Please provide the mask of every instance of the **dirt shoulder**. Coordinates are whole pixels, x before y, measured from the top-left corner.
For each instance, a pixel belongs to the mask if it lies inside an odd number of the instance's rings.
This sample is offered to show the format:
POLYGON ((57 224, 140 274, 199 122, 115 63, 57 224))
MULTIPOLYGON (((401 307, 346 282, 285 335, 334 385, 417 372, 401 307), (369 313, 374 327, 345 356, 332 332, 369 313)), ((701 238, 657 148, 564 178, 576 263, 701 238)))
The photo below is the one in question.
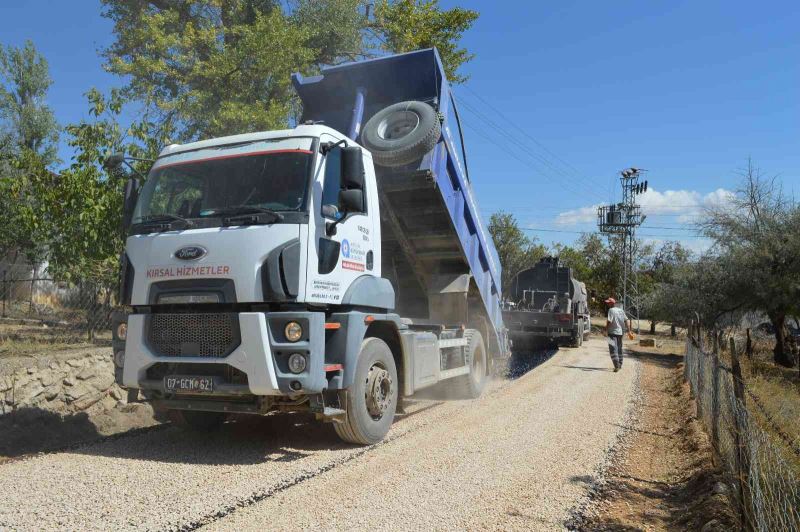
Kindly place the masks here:
POLYGON ((713 464, 710 442, 695 416, 694 405, 683 379, 683 348, 680 342, 657 337, 658 347, 641 348, 632 345, 628 356, 641 362, 640 394, 636 411, 622 439, 614 451, 609 468, 591 503, 572 524, 579 530, 701 530, 705 532, 738 529, 739 523, 728 497, 730 488, 713 464))

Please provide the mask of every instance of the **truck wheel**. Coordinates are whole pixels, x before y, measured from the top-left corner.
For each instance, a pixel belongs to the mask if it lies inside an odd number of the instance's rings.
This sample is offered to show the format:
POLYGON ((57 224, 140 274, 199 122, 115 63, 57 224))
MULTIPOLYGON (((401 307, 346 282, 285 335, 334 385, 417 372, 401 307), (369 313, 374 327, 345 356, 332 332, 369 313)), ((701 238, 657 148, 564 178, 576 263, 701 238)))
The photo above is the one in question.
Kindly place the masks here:
POLYGON ((392 424, 397 406, 398 392, 398 379, 394 360, 391 350, 383 340, 376 338, 366 338, 362 343, 356 367, 353 385, 347 393, 345 402, 346 422, 333 424, 338 436, 347 442, 364 445, 370 445, 380 442, 388 432, 392 424))
POLYGON ((206 432, 216 430, 220 428, 226 419, 226 414, 221 412, 210 412, 187 410, 168 410, 168 417, 172 422, 182 428, 187 429, 206 432))
POLYGON ((437 114, 431 106, 423 102, 415 101, 406 101, 389 106, 376 113, 365 125, 361 134, 361 143, 373 154, 373 161, 380 166, 389 167, 403 166, 414 162, 433 149, 441 135, 441 125, 437 114))
POLYGON ((571 347, 581 347, 583 338, 583 326, 582 321, 583 320, 579 319, 576 325, 576 329, 571 342, 571 347))
POLYGON ((449 397, 460 399, 474 399, 480 397, 487 380, 487 357, 483 339, 479 331, 470 329, 465 331, 465 337, 468 341, 467 348, 467 353, 471 362, 470 373, 466 375, 452 379, 449 383, 447 381, 445 385, 449 397))

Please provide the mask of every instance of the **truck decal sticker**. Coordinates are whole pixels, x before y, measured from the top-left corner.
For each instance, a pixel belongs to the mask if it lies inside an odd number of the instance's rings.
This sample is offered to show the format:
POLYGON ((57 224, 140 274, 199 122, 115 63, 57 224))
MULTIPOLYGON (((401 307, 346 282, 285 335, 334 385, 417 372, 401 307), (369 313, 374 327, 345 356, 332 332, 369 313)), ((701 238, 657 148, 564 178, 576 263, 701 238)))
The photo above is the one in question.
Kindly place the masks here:
POLYGON ((230 275, 230 266, 226 265, 203 265, 201 266, 156 266, 148 268, 146 274, 149 279, 157 278, 187 277, 198 276, 213 276, 230 275))
POLYGON ((363 264, 350 261, 342 260, 342 268, 345 269, 364 272, 365 267, 363 264))
POLYGON ((350 244, 348 239, 343 239, 341 245, 341 252, 343 257, 348 258, 350 257, 350 248, 351 250, 350 244))
POLYGON ((324 280, 314 280, 312 283, 312 289, 311 298, 316 299, 338 301, 340 297, 339 293, 341 289, 341 285, 338 281, 324 280))

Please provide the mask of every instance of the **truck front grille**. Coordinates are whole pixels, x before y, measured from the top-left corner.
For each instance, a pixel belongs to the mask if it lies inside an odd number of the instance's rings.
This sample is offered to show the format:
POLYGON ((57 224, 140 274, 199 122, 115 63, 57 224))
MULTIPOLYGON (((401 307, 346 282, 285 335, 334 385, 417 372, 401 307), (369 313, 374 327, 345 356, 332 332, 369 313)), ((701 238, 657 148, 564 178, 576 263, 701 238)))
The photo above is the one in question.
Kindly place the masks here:
POLYGON ((234 313, 158 313, 148 315, 146 330, 147 345, 158 356, 176 356, 227 357, 240 343, 240 338, 238 316, 234 313))

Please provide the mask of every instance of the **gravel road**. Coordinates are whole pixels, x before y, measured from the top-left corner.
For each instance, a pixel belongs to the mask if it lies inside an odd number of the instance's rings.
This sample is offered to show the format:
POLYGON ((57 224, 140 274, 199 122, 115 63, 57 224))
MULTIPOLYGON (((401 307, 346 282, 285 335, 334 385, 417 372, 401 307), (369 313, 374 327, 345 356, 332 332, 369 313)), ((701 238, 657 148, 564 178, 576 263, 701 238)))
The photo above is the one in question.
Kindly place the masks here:
POLYGON ((479 400, 446 402, 417 401, 395 423, 386 441, 373 447, 361 448, 340 444, 329 426, 309 422, 308 418, 284 415, 230 423, 218 434, 190 436, 173 427, 92 444, 72 451, 42 455, 0 465, 0 529, 38 530, 47 529, 194 529, 204 526, 214 530, 285 529, 561 529, 571 509, 580 504, 622 427, 636 387, 637 360, 628 360, 621 373, 612 374, 604 339, 593 338, 578 349, 563 349, 540 366, 514 380, 495 380, 479 400))

